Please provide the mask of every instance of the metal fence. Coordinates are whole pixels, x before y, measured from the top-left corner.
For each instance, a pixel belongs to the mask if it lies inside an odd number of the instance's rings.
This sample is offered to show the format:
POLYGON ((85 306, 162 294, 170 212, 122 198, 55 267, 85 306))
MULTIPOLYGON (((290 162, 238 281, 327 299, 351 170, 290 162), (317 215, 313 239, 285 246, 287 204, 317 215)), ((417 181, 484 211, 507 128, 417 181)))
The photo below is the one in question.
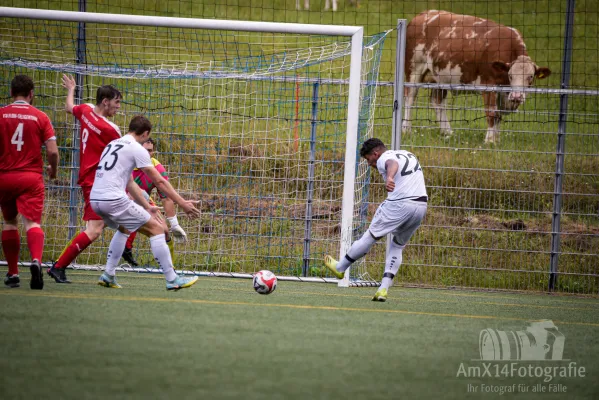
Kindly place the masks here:
MULTIPOLYGON (((545 290, 576 293, 596 293, 599 289, 599 136, 599 92, 596 88, 569 89, 575 65, 572 60, 574 21, 574 1, 569 1, 565 21, 563 53, 559 87, 518 89, 528 94, 525 105, 504 119, 498 144, 485 144, 487 128, 482 95, 488 93, 511 92, 511 87, 404 83, 406 88, 420 89, 421 95, 416 103, 410 105, 412 129, 409 134, 402 134, 402 113, 398 111, 394 123, 395 142, 417 154, 425 169, 431 202, 426 222, 412 242, 412 249, 401 271, 402 281, 420 284, 510 289, 545 290), (453 135, 439 127, 440 116, 433 100, 442 89, 452 92, 447 109, 453 135)), ((404 84, 402 74, 395 80, 401 94, 404 84)), ((398 44, 398 65, 404 49, 398 44)))

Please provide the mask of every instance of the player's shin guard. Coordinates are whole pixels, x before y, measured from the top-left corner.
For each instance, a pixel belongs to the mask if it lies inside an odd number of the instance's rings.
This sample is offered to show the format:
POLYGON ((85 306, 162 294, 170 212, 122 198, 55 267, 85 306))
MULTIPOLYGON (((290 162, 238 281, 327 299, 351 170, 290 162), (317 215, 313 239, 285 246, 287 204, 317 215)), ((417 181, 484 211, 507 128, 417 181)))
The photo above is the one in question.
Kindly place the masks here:
POLYGON ((380 288, 381 289, 388 289, 392 282, 394 277, 397 273, 402 262, 402 252, 406 245, 399 245, 394 238, 391 242, 386 260, 385 266, 385 270, 380 288))
POLYGON ((106 267, 106 271, 109 275, 114 276, 116 268, 124 250, 129 235, 121 232, 117 231, 113 237, 110 243, 108 253, 106 267))
POLYGON ((164 234, 161 234, 150 237, 150 243, 151 249, 156 261, 162 269, 165 277, 167 281, 173 281, 177 276, 175 272, 173 267, 172 260, 168 247, 166 243, 164 234))
POLYGON ((4 254, 6 260, 8 265, 8 275, 19 275, 18 266, 20 246, 20 236, 18 230, 3 230, 1 235, 2 241, 2 247, 4 254))
POLYGON ((341 259, 337 265, 336 269, 341 272, 343 272, 348 269, 350 265, 367 254, 370 249, 377 240, 371 235, 370 231, 366 231, 362 237, 353 243, 345 256, 341 259))
POLYGON ((81 232, 75 236, 63 251, 56 263, 54 268, 64 268, 71 264, 79 254, 85 250, 92 242, 85 232, 81 232))
POLYGON ((45 236, 43 230, 39 227, 33 227, 27 231, 27 242, 30 252, 32 260, 38 260, 41 264, 43 253, 45 236))

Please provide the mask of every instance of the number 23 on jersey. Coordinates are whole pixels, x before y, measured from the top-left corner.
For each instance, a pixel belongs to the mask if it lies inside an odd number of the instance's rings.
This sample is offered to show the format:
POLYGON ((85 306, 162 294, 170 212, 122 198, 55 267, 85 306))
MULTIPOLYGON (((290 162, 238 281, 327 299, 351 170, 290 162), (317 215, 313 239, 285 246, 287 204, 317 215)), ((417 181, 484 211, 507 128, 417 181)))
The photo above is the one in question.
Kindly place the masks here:
POLYGON ((103 169, 106 171, 113 169, 116 164, 118 160, 118 151, 124 147, 123 145, 119 144, 114 144, 114 150, 112 144, 108 144, 102 154, 97 169, 99 171, 103 169), (102 160, 104 162, 102 165, 102 160))

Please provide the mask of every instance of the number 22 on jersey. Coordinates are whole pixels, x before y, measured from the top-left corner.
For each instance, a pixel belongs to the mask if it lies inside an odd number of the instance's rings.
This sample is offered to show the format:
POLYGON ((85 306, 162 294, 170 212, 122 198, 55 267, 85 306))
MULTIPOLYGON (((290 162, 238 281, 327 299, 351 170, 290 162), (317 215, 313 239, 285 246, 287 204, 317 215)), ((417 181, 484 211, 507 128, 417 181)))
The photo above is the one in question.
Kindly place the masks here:
POLYGON ((409 153, 406 154, 408 155, 400 154, 396 153, 396 157, 401 160, 401 158, 405 158, 406 161, 400 173, 402 177, 403 176, 406 176, 411 174, 417 171, 422 169, 417 159, 413 154, 409 153), (410 165, 412 161, 415 161, 415 165, 413 164, 412 163, 413 167, 410 165))

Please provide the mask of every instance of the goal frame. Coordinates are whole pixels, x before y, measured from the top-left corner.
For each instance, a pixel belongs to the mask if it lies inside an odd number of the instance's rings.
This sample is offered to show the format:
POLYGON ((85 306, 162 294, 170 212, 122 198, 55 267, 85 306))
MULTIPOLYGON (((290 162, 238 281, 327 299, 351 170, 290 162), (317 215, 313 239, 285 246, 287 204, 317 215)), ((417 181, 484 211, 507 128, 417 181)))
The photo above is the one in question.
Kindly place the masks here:
MULTIPOLYGON (((344 176, 342 199, 340 247, 339 252, 340 259, 348 251, 352 241, 353 207, 354 200, 355 172, 360 102, 361 65, 364 28, 359 26, 328 25, 227 20, 184 18, 84 12, 6 7, 0 7, 0 18, 17 18, 103 24, 148 26, 196 29, 273 33, 336 36, 351 37, 350 66, 348 96, 344 176)), ((339 280, 338 287, 349 287, 349 268, 343 279, 339 280)))

